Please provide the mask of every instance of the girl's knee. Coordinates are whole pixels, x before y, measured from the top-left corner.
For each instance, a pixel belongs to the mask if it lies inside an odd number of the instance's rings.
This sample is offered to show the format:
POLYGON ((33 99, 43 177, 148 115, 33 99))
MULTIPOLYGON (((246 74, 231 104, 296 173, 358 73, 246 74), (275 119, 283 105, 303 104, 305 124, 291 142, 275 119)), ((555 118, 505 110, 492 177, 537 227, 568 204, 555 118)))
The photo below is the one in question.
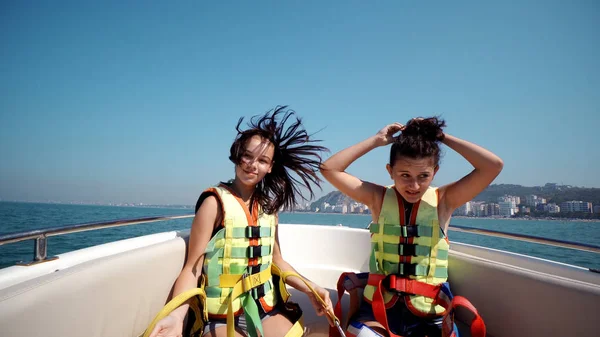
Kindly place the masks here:
POLYGON ((262 322, 264 334, 264 337, 282 337, 286 335, 288 331, 292 328, 293 324, 283 315, 279 313, 266 319, 262 322))

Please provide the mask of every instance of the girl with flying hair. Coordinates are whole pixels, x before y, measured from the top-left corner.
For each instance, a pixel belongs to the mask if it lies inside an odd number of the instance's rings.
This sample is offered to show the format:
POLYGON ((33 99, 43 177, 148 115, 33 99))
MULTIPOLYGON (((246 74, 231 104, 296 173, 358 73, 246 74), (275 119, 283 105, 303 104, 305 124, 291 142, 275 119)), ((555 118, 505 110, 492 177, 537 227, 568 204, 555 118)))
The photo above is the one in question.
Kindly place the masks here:
POLYGON ((195 289, 203 289, 198 296, 184 302, 155 324, 150 337, 175 337, 184 335, 205 336, 252 336, 279 337, 294 329, 298 318, 298 306, 286 301, 285 283, 307 294, 319 317, 331 311, 332 307, 327 290, 302 277, 282 258, 278 238, 278 210, 292 208, 300 198, 307 200, 301 193, 302 188, 313 197, 312 185, 320 186, 321 181, 317 174, 321 163, 320 152, 328 150, 318 145, 304 129, 300 120, 284 105, 259 116, 253 116, 244 131, 241 127, 242 117, 236 126, 237 136, 231 146, 229 158, 234 165, 235 178, 207 189, 201 194, 197 202, 189 239, 187 259, 173 289, 173 298, 195 289), (185 315, 190 316, 184 327, 185 315))

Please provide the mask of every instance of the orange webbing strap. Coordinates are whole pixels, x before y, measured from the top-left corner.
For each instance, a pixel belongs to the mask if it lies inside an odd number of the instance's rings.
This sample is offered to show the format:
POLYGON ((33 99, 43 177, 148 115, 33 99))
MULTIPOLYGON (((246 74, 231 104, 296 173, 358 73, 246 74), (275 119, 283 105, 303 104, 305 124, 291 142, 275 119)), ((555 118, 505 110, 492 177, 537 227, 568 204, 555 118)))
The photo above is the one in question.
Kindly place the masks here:
MULTIPOLYGON (((484 322, 474 306, 465 298, 461 296, 453 296, 451 302, 449 302, 440 296, 440 291, 443 285, 434 286, 413 280, 409 280, 392 277, 390 281, 395 281, 389 286, 393 289, 404 289, 404 293, 410 293, 434 298, 436 304, 443 306, 446 310, 443 315, 442 334, 443 337, 456 337, 457 333, 454 328, 454 309, 460 306, 465 308, 475 315, 470 325, 471 327, 471 337, 486 337, 486 330, 484 322)), ((387 318, 387 314, 383 297, 382 288, 382 283, 385 279, 381 278, 374 282, 370 280, 369 284, 375 285, 376 289, 373 295, 372 308, 376 320, 384 326, 390 337, 401 337, 391 332, 387 318)))
POLYGON ((454 296, 452 300, 450 310, 449 309, 443 319, 442 330, 442 337, 456 337, 457 333, 454 329, 454 309, 458 307, 463 307, 472 313, 474 317, 470 324, 470 333, 472 337, 486 337, 486 328, 483 320, 479 314, 477 310, 472 304, 472 303, 465 298, 461 296, 454 296))
POLYGON ((392 333, 389 327, 385 305, 385 304, 382 292, 382 283, 384 279, 382 278, 377 281, 376 289, 373 295, 373 299, 371 304, 373 311, 374 316, 377 321, 384 326, 385 330, 389 333, 389 337, 402 337, 393 333, 392 333))
MULTIPOLYGON (((350 273, 346 272, 341 274, 339 278, 336 286, 338 297, 337 302, 334 308, 334 315, 341 318, 342 316, 341 300, 345 291, 344 285, 344 281, 346 276, 351 274, 354 275, 354 273, 350 273)), ((329 336, 332 337, 338 337, 341 335, 335 327, 330 327, 329 330, 329 336)))
MULTIPOLYGON (((369 284, 374 285, 376 289, 373 295, 372 306, 374 316, 377 321, 384 326, 390 337, 402 337, 393 333, 389 327, 386 309, 382 291, 382 284, 385 278, 379 277, 377 278, 369 278, 369 284)), ((431 297, 437 300, 440 288, 439 286, 434 286, 413 280, 403 279, 405 278, 397 278, 393 274, 389 281, 394 281, 389 285, 392 289, 396 288, 403 289, 406 291, 410 289, 412 293, 425 296, 431 297), (422 292, 422 294, 415 292, 417 291, 422 292)), ((444 306, 444 302, 439 304, 444 306)), ((453 320, 451 325, 453 328, 453 320)))
MULTIPOLYGON (((396 292, 410 294, 419 295, 435 299, 437 299, 439 293, 441 289, 441 285, 433 285, 423 282, 406 278, 396 276, 396 275, 388 275, 389 279, 389 288, 395 290, 396 292)), ((437 303, 447 309, 450 303, 437 303)))
MULTIPOLYGON (((345 272, 340 275, 337 284, 337 291, 338 297, 336 305, 334 309, 334 316, 341 318, 343 314, 342 310, 341 301, 343 296, 346 291, 350 294, 350 305, 348 313, 346 315, 346 327, 349 322, 349 318, 358 310, 360 302, 357 292, 357 288, 364 288, 364 282, 361 282, 356 273, 350 272, 345 272), (346 286, 346 278, 350 281, 352 285, 351 287, 346 286)), ((337 327, 330 327, 329 336, 332 337, 339 337, 341 334, 337 327)))

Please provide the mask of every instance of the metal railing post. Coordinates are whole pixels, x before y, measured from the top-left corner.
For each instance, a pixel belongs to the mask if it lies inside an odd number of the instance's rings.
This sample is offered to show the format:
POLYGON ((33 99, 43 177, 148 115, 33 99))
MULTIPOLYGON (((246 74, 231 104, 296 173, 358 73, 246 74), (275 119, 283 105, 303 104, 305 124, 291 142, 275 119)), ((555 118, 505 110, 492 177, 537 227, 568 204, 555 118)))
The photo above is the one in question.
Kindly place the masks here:
POLYGON ((46 259, 47 255, 47 238, 45 235, 41 235, 43 236, 40 236, 35 239, 34 256, 34 261, 39 262, 43 261, 46 259))

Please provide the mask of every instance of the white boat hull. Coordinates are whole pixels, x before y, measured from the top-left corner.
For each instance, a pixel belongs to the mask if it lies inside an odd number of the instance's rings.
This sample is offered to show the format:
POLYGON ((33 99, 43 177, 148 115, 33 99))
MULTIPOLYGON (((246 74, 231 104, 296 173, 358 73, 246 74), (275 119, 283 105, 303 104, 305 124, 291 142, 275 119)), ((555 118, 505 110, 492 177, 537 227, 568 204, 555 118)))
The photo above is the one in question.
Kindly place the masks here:
MULTIPOLYGON (((64 254, 57 260, 28 267, 15 266, 0 270, 0 323, 2 336, 38 336, 53 337, 90 336, 131 337, 140 336, 154 316, 168 300, 172 286, 184 262, 188 232, 170 232, 116 242, 64 254)), ((600 328, 596 320, 600 305, 600 275, 581 268, 525 256, 452 242, 450 256, 450 281, 453 292, 466 297, 476 306, 485 321, 489 336, 499 337, 534 336, 600 336, 600 328)), ((341 227, 306 225, 280 225, 279 234, 283 257, 302 274, 328 289, 334 303, 337 297, 335 286, 341 272, 350 271, 359 272, 368 270, 369 234, 366 230, 341 227)), ((308 336, 327 336, 328 328, 325 317, 317 317, 303 294, 293 291, 292 300, 300 303, 305 313, 304 319, 308 336)), ((458 318, 464 320, 469 318, 459 312, 458 318)), ((347 303, 347 294, 342 302, 347 303)))

